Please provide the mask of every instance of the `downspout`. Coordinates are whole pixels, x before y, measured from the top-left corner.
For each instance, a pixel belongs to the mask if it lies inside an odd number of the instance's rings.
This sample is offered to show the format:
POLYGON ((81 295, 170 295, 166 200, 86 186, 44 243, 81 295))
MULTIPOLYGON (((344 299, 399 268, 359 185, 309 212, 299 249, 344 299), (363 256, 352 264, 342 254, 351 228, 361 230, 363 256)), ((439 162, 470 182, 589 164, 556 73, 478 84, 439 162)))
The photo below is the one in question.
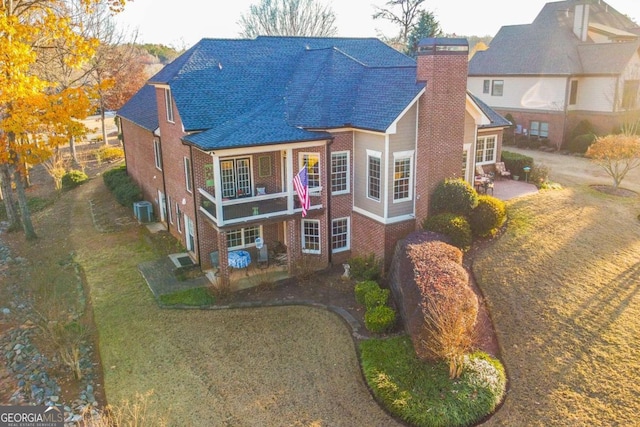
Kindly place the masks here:
MULTIPOLYGON (((567 137, 567 124, 568 120, 567 117, 568 113, 568 109, 570 98, 571 75, 569 75, 566 82, 564 102, 563 126, 562 138, 558 147, 558 151, 563 146, 565 142, 565 138, 567 137)), ((566 142, 569 143, 569 141, 566 142)))
POLYGON ((327 199, 327 218, 328 252, 328 262, 330 266, 333 266, 332 261, 332 246, 331 242, 332 228, 331 201, 331 177, 331 157, 330 147, 334 140, 333 136, 325 146, 325 158, 326 168, 325 181, 327 185, 324 187, 328 190, 326 191, 327 199))
POLYGON ((160 156, 162 168, 161 173, 162 178, 163 182, 163 193, 165 196, 165 203, 167 215, 168 216, 167 221, 167 232, 171 233, 170 232, 171 226, 171 221, 169 221, 169 217, 173 218, 172 217, 171 212, 171 206, 169 202, 169 199, 166 188, 166 181, 164 171, 165 165, 164 158, 163 154, 162 141, 161 137, 158 137, 160 148, 160 156))
POLYGON ((193 158, 193 146, 189 144, 189 158, 191 170, 191 179, 192 195, 194 211, 194 226, 195 228, 194 233, 197 237, 197 248, 198 246, 197 255, 197 264, 200 265, 201 263, 200 237, 199 232, 198 216, 198 212, 196 200, 196 195, 195 178, 193 158))

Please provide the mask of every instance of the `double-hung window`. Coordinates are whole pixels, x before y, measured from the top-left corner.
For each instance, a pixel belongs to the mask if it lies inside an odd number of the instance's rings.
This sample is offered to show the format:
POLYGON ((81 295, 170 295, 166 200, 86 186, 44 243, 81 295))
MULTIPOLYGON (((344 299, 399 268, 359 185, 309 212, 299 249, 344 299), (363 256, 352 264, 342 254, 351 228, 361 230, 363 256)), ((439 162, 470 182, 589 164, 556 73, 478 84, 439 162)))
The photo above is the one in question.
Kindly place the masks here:
POLYGON ((381 152, 367 150, 367 198, 377 201, 380 201, 381 195, 381 152))
POLYGON ((493 80, 492 83, 491 95, 494 96, 503 96, 504 81, 502 80, 493 80))
POLYGON ((549 127, 549 123, 547 122, 532 121, 530 125, 530 137, 546 138, 548 137, 549 127))
POLYGON ((491 81, 487 79, 485 80, 483 80, 483 93, 488 94, 490 93, 491 81))
POLYGON ((578 80, 572 80, 570 84, 570 92, 569 105, 575 105, 577 102, 578 84, 578 80))
POLYGON ((332 220, 332 231, 331 238, 332 252, 336 253, 350 249, 350 222, 349 217, 345 217, 332 220))
POLYGON ((413 151, 409 151, 405 152, 401 152, 393 153, 394 159, 393 193, 393 201, 396 202, 408 201, 412 199, 412 178, 413 156, 413 151))
POLYGON ((302 252, 306 253, 317 254, 321 254, 320 227, 320 220, 310 220, 306 219, 302 221, 302 252))
POLYGON ((343 151, 341 152, 336 152, 331 154, 331 191, 332 195, 345 194, 350 192, 349 184, 350 185, 349 151, 343 151))
POLYGON ((477 141, 476 156, 476 164, 485 164, 494 163, 496 160, 496 135, 488 136, 479 137, 477 141))
POLYGON ((173 102, 173 100, 170 88, 165 88, 164 92, 165 98, 166 118, 168 122, 173 123, 174 123, 173 102))
POLYGON ((249 247, 250 246, 255 246, 255 242, 258 237, 261 237, 262 232, 260 226, 253 226, 229 231, 226 233, 227 245, 228 249, 231 250, 249 247))

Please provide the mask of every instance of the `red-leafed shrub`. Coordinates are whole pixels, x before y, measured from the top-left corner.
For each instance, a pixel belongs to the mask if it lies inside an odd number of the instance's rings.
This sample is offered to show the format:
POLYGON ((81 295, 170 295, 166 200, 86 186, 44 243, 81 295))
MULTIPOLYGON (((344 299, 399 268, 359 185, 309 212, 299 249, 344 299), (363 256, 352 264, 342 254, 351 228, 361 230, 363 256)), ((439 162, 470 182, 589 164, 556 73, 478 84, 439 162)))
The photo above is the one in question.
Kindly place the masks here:
POLYGON ((461 264, 462 254, 460 250, 443 242, 428 241, 420 244, 407 245, 407 256, 413 265, 414 281, 418 289, 420 297, 417 307, 405 307, 405 312, 410 313, 408 328, 418 357, 430 360, 437 359, 446 360, 449 364, 451 377, 456 378, 462 373, 463 357, 473 348, 474 334, 478 311, 478 300, 470 286, 467 272, 461 264))

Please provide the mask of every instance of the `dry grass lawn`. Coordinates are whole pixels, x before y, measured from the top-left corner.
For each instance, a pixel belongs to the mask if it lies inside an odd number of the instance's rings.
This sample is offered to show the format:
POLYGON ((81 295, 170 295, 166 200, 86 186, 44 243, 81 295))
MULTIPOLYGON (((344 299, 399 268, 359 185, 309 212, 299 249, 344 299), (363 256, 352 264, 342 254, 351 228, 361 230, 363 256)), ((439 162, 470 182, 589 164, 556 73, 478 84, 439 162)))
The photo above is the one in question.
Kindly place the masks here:
POLYGON ((70 239, 77 252, 77 261, 83 266, 91 292, 95 320, 98 327, 106 393, 110 404, 133 400, 136 394, 153 390, 153 412, 160 413, 168 425, 195 426, 354 426, 387 426, 398 425, 374 401, 363 380, 350 331, 338 315, 320 309, 303 307, 225 310, 160 310, 137 269, 139 263, 157 257, 146 242, 146 230, 136 224, 122 227, 121 231, 100 234, 92 227, 91 218, 83 205, 91 197, 103 211, 118 215, 120 208, 114 205, 101 182, 94 181, 77 189, 70 239))
MULTIPOLYGON (((570 186, 558 191, 550 191, 509 202, 509 227, 504 235, 476 259, 474 270, 491 312, 510 382, 510 390, 503 406, 485 425, 569 426, 616 425, 637 425, 640 411, 640 319, 640 198, 622 198, 603 194, 589 187, 592 182, 583 176, 581 186, 574 183, 579 179, 575 170, 589 167, 585 162, 571 168, 572 175, 566 178, 556 169, 554 179, 570 186)), ((639 183, 631 181, 622 183, 627 189, 639 183)))

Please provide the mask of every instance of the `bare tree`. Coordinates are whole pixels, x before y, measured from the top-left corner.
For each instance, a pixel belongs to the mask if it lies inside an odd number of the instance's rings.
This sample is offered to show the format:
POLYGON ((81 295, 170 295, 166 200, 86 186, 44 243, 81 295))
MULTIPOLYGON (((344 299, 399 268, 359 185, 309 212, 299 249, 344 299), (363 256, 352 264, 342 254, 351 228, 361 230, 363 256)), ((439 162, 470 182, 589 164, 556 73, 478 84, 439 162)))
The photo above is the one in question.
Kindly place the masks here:
POLYGON ((376 7, 376 11, 373 16, 373 19, 384 19, 400 26, 400 32, 397 38, 396 42, 405 47, 409 39, 409 35, 411 31, 416 25, 421 15, 422 10, 421 6, 426 0, 388 0, 383 7, 376 7), (400 7, 400 11, 397 11, 398 6, 400 7))
POLYGON ((249 12, 242 15, 238 23, 242 28, 240 36, 246 38, 254 38, 261 35, 276 36, 306 36, 327 37, 335 35, 337 31, 335 24, 335 14, 329 6, 320 4, 317 0, 261 0, 260 4, 250 6, 249 12))

